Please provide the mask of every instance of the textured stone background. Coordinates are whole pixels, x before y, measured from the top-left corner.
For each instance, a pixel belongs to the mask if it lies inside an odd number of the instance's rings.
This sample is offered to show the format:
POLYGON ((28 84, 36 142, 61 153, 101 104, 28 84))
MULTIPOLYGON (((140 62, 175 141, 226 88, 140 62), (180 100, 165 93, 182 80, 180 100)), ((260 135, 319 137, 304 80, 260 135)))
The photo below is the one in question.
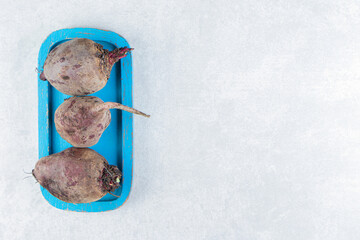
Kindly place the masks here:
POLYGON ((0 6, 0 71, 1 75, 0 102, 0 239, 214 239, 288 240, 307 239, 346 240, 359 239, 360 204, 360 2, 353 0, 345 1, 311 0, 289 1, 264 0, 178 1, 173 0, 143 1, 53 1, 1 1, 0 6), (133 55, 134 77, 134 106, 152 115, 150 119, 134 117, 134 175, 132 192, 126 204, 118 210, 92 214, 67 212, 53 208, 42 198, 39 188, 31 178, 23 180, 23 170, 30 171, 37 160, 38 143, 37 128, 37 83, 35 70, 38 51, 43 40, 54 30, 71 27, 92 27, 111 30, 123 35, 135 49, 133 55))

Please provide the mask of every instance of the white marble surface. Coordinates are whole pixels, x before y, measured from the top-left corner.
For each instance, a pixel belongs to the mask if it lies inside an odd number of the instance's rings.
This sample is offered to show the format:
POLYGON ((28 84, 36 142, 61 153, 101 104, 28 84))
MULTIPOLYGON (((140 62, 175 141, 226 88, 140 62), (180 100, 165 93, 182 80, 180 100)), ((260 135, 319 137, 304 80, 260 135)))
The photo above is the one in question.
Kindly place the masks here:
POLYGON ((354 0, 344 1, 312 0, 290 1, 263 0, 181 1, 170 0, 146 1, 60 1, 0 1, 0 71, 1 75, 0 102, 0 239, 189 239, 314 240, 359 240, 360 204, 360 2, 354 0), (52 208, 41 196, 39 188, 32 179, 24 179, 23 169, 30 172, 37 160, 38 143, 37 128, 37 84, 35 70, 38 51, 43 40, 54 30, 71 27, 92 27, 112 30, 124 36, 134 48, 134 106, 152 115, 150 119, 135 117, 134 126, 135 166, 132 192, 126 204, 118 210, 92 214, 67 212, 52 208))

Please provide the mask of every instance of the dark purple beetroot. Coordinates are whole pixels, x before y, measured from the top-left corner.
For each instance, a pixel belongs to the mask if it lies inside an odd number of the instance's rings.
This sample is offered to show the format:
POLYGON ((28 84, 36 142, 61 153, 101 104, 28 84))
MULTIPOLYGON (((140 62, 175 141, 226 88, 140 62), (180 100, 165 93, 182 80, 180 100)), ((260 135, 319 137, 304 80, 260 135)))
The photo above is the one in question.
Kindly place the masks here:
POLYGON ((93 96, 84 96, 82 97, 72 97, 64 101, 55 112, 55 126, 57 131, 61 137, 75 147, 89 147, 95 145, 99 140, 104 131, 110 123, 111 119, 111 115, 109 109, 120 109, 147 117, 151 117, 137 110, 118 103, 110 102, 104 103, 100 98, 93 96))
POLYGON ((133 49, 125 48, 118 48, 112 51, 109 51, 103 48, 103 46, 89 39, 81 38, 76 38, 61 44, 54 48, 48 55, 44 65, 44 70, 39 77, 43 80, 47 80, 51 85, 64 94, 76 96, 87 95, 98 91, 104 87, 109 79, 111 70, 114 64, 120 59, 126 56, 127 53, 133 49))
POLYGON ((108 193, 109 193, 117 189, 120 185, 121 173, 119 169, 113 165, 109 165, 105 158, 93 150, 86 148, 69 148, 64 151, 41 158, 36 164, 36 165, 32 172, 37 181, 55 197, 65 202, 72 203, 87 203, 99 200, 108 193))

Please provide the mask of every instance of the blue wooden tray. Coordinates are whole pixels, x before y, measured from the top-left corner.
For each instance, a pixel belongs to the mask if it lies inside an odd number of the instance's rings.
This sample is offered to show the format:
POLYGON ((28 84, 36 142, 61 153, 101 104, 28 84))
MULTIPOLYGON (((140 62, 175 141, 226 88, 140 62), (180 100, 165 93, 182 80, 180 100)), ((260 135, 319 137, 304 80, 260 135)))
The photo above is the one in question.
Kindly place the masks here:
MULTIPOLYGON (((127 199, 130 193, 132 178, 132 137, 133 125, 132 114, 124 111, 115 110, 111 110, 111 115, 112 119, 110 124, 103 134, 99 142, 91 148, 104 156, 111 165, 117 165, 123 174, 120 187, 113 193, 121 197, 117 198, 108 194, 100 200, 96 202, 84 204, 72 204, 64 202, 54 197, 45 189, 41 187, 41 190, 44 197, 50 204, 57 208, 65 210, 87 212, 96 212, 112 210, 121 206, 127 199)), ((54 88, 46 81, 41 81, 38 74, 38 98, 39 148, 39 158, 58 152, 72 146, 61 138, 55 129, 54 120, 54 113, 57 108, 68 96, 58 91, 54 88)), ((48 53, 55 47, 61 43, 74 38, 87 38, 103 45, 105 49, 112 50, 117 47, 130 47, 126 40, 119 35, 113 32, 90 28, 75 28, 71 29, 63 29, 54 32, 49 35, 41 46, 38 58, 38 66, 39 72, 43 72, 43 66, 48 53)), ((101 90, 93 94, 106 102, 108 101, 119 102, 127 106, 132 107, 132 69, 131 52, 127 56, 114 65, 110 77, 106 86, 101 90)))

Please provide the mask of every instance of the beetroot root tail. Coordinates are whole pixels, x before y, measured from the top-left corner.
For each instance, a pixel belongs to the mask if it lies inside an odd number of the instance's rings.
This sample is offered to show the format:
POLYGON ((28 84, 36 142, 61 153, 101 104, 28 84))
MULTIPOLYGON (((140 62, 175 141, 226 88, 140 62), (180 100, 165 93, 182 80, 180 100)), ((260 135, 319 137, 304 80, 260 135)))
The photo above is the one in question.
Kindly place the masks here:
POLYGON ((126 111, 131 113, 136 114, 149 118, 150 116, 140 111, 130 107, 123 105, 119 103, 111 102, 105 102, 96 107, 96 111, 100 111, 112 109, 118 109, 126 111))
POLYGON ((119 198, 121 197, 110 192, 109 193, 109 194, 115 197, 119 198))

